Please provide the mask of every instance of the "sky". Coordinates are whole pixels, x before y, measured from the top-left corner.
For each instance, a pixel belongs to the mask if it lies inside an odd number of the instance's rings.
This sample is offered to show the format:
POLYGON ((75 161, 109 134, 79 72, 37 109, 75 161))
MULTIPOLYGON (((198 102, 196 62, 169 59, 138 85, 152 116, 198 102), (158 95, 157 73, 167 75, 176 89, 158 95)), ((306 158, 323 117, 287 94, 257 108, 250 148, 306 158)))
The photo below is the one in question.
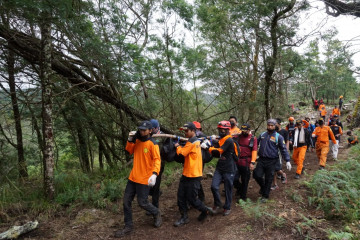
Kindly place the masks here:
MULTIPOLYGON (((353 16, 348 16, 342 15, 335 17, 326 14, 325 4, 319 0, 310 1, 311 8, 307 12, 302 15, 302 21, 300 27, 301 33, 305 33, 310 31, 321 23, 324 25, 321 29, 321 32, 324 32, 328 29, 335 27, 339 32, 336 38, 343 42, 345 44, 351 44, 350 50, 356 54, 353 56, 354 66, 360 68, 360 19, 353 16)), ((304 44, 304 45, 298 48, 299 52, 303 51, 301 50, 308 44, 304 44)), ((360 81, 360 75, 356 78, 360 81)))

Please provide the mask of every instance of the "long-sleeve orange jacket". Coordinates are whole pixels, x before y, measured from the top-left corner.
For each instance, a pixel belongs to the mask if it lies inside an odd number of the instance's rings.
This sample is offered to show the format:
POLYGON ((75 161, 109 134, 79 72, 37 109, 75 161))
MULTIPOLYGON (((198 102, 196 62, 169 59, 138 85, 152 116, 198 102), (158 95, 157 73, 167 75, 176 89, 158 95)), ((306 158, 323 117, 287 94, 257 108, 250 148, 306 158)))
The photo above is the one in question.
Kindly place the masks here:
POLYGON ((330 138, 334 144, 336 144, 336 140, 334 135, 332 131, 329 126, 327 126, 323 125, 322 127, 316 127, 313 133, 313 135, 317 136, 317 143, 325 143, 329 144, 329 136, 330 138))
POLYGON ((190 178, 199 177, 201 177, 203 168, 202 163, 202 156, 201 151, 200 142, 196 137, 192 137, 186 142, 185 146, 182 147, 180 146, 176 148, 176 151, 178 155, 183 155, 184 157, 184 162, 183 175, 190 178))
POLYGON ((129 180, 141 184, 148 185, 148 180, 153 173, 159 174, 161 162, 160 157, 160 152, 159 147, 155 141, 151 138, 148 138, 145 142, 137 139, 135 143, 127 142, 125 150, 129 152, 129 154, 134 154, 133 167, 131 171, 129 176, 129 180))

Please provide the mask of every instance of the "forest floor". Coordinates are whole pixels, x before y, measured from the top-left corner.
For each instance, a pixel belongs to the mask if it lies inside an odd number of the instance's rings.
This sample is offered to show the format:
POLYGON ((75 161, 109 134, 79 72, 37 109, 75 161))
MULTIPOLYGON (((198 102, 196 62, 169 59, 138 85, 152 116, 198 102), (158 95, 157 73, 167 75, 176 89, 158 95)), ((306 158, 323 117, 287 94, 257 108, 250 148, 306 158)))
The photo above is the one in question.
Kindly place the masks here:
MULTIPOLYGON (((176 197, 180 172, 178 174, 177 180, 166 186, 162 187, 162 194, 160 198, 160 208, 162 212, 163 223, 160 228, 153 228, 153 220, 152 216, 146 216, 145 211, 138 207, 135 199, 133 203, 133 212, 134 232, 123 239, 137 239, 142 240, 149 239, 153 240, 158 239, 210 239, 267 239, 327 239, 326 229, 338 230, 342 228, 341 222, 334 220, 326 220, 323 212, 310 205, 308 199, 311 194, 305 183, 310 180, 319 167, 315 152, 308 151, 304 162, 305 172, 300 179, 294 179, 296 166, 291 160, 293 167, 291 171, 285 170, 288 178, 287 183, 283 184, 278 180, 279 188, 271 192, 269 201, 265 203, 258 203, 259 193, 259 185, 251 178, 248 191, 248 197, 253 203, 245 205, 250 208, 268 213, 258 218, 248 215, 237 202, 237 197, 233 197, 230 215, 226 216, 221 215, 210 216, 202 223, 197 221, 198 211, 192 208, 189 211, 190 223, 180 227, 174 227, 173 224, 179 217, 176 197), (278 219, 285 219, 281 224, 278 219)), ((39 228, 25 235, 20 239, 114 239, 114 231, 123 227, 122 201, 113 206, 117 209, 91 209, 79 207, 65 209, 54 214, 38 216, 39 228)), ((207 206, 213 206, 213 199, 210 188, 212 179, 208 177, 202 181, 206 198, 205 202, 207 206)), ((345 137, 343 137, 339 151, 338 162, 346 158, 348 154, 348 149, 343 147, 345 137)), ((28 220, 33 220, 35 216, 23 215, 17 217, 17 222, 24 222, 28 220)), ((329 152, 327 166, 336 163, 331 158, 329 152)), ((0 230, 5 231, 10 225, 1 225, 0 230)), ((204 175, 213 169, 207 167, 204 171, 204 175)), ((224 201, 224 195, 221 200, 224 201)))

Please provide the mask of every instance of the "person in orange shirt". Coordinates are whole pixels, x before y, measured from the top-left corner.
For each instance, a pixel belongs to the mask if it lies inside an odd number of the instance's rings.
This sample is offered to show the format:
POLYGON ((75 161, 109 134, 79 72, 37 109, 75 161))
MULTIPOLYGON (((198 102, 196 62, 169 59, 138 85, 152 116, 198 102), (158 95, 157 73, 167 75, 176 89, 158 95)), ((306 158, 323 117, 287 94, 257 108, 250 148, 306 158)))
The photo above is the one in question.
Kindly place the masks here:
POLYGON ((231 125, 230 131, 230 135, 234 135, 239 134, 237 135, 241 134, 241 130, 236 126, 238 125, 237 118, 234 116, 230 116, 229 119, 229 121, 231 125))
POLYGON ((333 117, 335 115, 341 116, 340 115, 340 110, 337 106, 336 104, 332 112, 333 117))
POLYGON ((320 170, 325 168, 327 157, 327 155, 329 151, 329 135, 331 139, 333 143, 333 144, 337 144, 335 137, 332 131, 329 126, 325 126, 325 124, 323 118, 320 118, 318 121, 319 126, 315 128, 314 133, 313 131, 312 137, 317 137, 316 146, 316 153, 319 160, 320 170))
POLYGON ((189 139, 183 147, 178 144, 180 143, 175 143, 176 150, 176 154, 184 156, 184 163, 183 172, 179 184, 177 195, 177 200, 179 209, 181 216, 174 224, 174 226, 178 227, 189 223, 188 215, 187 213, 188 207, 187 203, 189 202, 193 207, 202 213, 198 216, 198 221, 203 221, 208 215, 212 213, 212 209, 204 205, 204 204, 198 197, 198 192, 200 188, 200 183, 202 178, 203 164, 200 142, 196 135, 196 127, 193 122, 189 122, 179 129, 185 131, 185 136, 189 139))
POLYGON ((124 228, 115 232, 115 237, 119 238, 129 234, 133 231, 132 210, 132 202, 136 194, 137 196, 137 201, 140 207, 153 215, 154 219, 154 227, 160 227, 162 223, 160 210, 152 204, 148 202, 149 189, 155 185, 157 176, 159 174, 161 161, 160 160, 160 153, 159 148, 155 141, 150 136, 152 125, 150 121, 143 121, 139 127, 137 133, 130 132, 127 144, 125 150, 130 154, 134 154, 133 163, 133 167, 130 173, 124 194, 123 204, 124 214, 124 221, 125 225, 124 228))
POLYGON ((320 115, 320 117, 324 119, 324 123, 325 121, 326 113, 327 113, 326 109, 325 104, 322 103, 319 107, 320 115))

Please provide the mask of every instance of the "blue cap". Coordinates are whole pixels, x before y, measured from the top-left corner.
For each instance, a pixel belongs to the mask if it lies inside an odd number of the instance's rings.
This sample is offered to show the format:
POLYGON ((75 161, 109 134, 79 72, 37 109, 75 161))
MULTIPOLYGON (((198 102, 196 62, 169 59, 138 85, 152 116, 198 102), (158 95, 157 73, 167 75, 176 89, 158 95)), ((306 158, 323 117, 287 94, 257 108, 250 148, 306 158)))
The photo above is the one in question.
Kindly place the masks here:
POLYGON ((143 121, 138 127, 138 129, 146 130, 147 129, 152 129, 152 125, 150 121, 143 121))
POLYGON ((152 128, 158 128, 159 127, 159 123, 158 120, 155 119, 151 119, 150 121, 152 125, 152 128))

